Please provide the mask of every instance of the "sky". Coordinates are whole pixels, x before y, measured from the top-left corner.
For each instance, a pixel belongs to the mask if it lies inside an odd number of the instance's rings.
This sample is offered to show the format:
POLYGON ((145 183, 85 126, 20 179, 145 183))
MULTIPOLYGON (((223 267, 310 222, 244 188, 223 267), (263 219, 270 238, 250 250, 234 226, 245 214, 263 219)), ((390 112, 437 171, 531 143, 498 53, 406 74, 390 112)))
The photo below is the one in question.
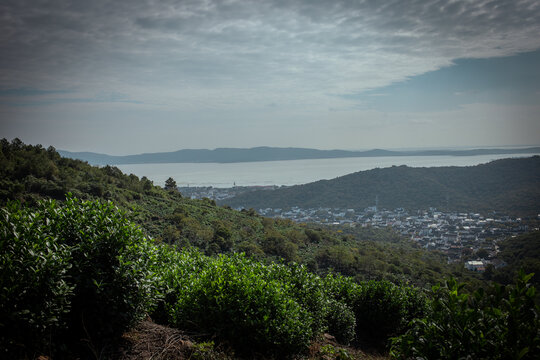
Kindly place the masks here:
POLYGON ((89 151, 119 155, 198 148, 273 146, 337 149, 516 146, 540 144, 540 0, 351 0, 177 1, 133 0, 129 1, 3 0, 0 4, 0 137, 74 151, 89 151))

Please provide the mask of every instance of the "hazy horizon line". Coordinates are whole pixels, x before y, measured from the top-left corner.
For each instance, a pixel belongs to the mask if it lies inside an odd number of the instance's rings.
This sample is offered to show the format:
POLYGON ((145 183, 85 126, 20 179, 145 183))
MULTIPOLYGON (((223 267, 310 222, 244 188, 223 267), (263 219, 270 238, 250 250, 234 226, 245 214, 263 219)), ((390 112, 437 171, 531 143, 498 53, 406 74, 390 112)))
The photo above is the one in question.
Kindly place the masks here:
POLYGON ((213 151, 223 149, 231 149, 248 150, 260 148, 285 149, 303 149, 325 151, 348 151, 352 152, 361 151, 384 150, 389 151, 412 151, 457 150, 469 150, 492 149, 522 149, 536 147, 540 147, 540 144, 516 145, 506 144, 508 145, 481 145, 459 146, 433 146, 411 147, 387 147, 353 148, 325 148, 309 147, 287 146, 280 146, 262 145, 247 147, 231 147, 201 148, 182 148, 174 150, 165 151, 143 152, 135 153, 113 154, 104 152, 88 151, 84 150, 80 151, 61 149, 55 149, 58 151, 62 151, 72 153, 89 153, 112 156, 128 156, 148 154, 168 153, 186 150, 193 150, 197 151, 202 150, 206 150, 213 151))

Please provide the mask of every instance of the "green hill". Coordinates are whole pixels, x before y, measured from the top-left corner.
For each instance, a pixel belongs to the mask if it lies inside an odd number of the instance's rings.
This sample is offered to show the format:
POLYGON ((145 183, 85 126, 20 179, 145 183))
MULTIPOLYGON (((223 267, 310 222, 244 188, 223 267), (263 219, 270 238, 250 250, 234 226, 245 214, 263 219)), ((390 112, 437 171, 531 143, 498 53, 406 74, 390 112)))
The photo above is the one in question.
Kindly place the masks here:
POLYGON ((457 266, 449 266, 442 255, 420 249, 413 243, 386 229, 356 229, 355 235, 348 235, 318 225, 298 224, 286 219, 274 219, 261 217, 253 211, 236 211, 229 208, 217 206, 214 201, 206 199, 200 200, 183 198, 179 192, 155 186, 146 178, 123 174, 118 168, 109 166, 101 167, 91 166, 85 162, 61 157, 53 148, 45 149, 40 146, 26 145, 16 139, 11 143, 4 139, 0 141, 0 202, 5 203, 9 200, 19 200, 24 203, 35 204, 39 199, 50 198, 63 200, 68 192, 81 199, 95 199, 110 200, 117 206, 129 211, 130 218, 142 227, 145 233, 161 242, 174 245, 180 248, 195 247, 208 255, 243 252, 254 258, 268 262, 282 258, 287 262, 295 261, 307 264, 312 271, 324 273, 332 269, 361 280, 368 279, 389 279, 395 281, 409 281, 421 285, 433 283, 449 274, 474 282, 474 275, 457 266))
POLYGON ((527 158, 499 160, 477 166, 467 167, 414 168, 403 166, 363 171, 332 179, 268 191, 255 191, 241 194, 223 202, 233 207, 256 208, 286 208, 296 206, 303 208, 332 207, 362 209, 374 205, 377 195, 380 208, 394 209, 400 207, 414 210, 435 207, 443 210, 458 211, 496 211, 524 215, 536 215, 540 210, 540 156, 527 158))

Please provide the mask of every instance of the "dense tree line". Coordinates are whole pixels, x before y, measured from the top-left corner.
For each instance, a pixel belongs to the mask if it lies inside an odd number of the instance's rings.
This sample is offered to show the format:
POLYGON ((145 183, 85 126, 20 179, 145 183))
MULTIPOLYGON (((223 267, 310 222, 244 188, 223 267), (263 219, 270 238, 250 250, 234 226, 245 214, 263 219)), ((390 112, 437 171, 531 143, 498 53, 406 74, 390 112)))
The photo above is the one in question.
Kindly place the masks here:
POLYGON ((502 284, 508 284, 513 283, 518 276, 520 270, 524 270, 527 273, 532 273, 536 274, 531 278, 531 283, 538 287, 540 284, 540 231, 535 231, 512 238, 506 239, 498 243, 500 250, 500 258, 505 262, 505 266, 495 270, 494 266, 489 266, 484 276, 487 280, 494 280, 502 284))

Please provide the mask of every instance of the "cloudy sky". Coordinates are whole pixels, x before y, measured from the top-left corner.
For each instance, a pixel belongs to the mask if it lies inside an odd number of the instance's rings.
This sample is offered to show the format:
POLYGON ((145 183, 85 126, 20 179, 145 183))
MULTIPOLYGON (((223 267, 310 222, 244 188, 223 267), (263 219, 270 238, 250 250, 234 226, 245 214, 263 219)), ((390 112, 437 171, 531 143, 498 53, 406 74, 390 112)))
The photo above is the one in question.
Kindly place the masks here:
POLYGON ((518 145, 540 145, 540 0, 357 0, 174 1, 134 0, 130 1, 4 0, 0 3, 0 137, 19 138, 28 143, 50 145, 67 150, 124 154, 196 148, 278 146, 349 149, 518 145))

